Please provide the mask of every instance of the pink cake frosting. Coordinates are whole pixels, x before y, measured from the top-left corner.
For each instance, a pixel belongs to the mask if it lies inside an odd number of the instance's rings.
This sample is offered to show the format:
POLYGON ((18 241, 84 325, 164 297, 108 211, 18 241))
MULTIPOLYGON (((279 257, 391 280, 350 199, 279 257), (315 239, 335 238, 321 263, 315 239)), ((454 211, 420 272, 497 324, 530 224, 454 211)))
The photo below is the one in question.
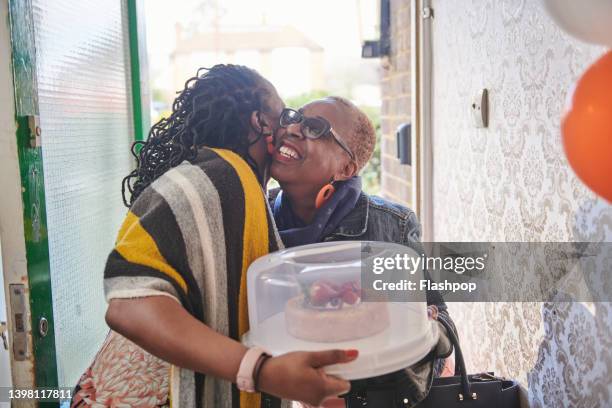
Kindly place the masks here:
POLYGON ((289 300, 285 309, 285 319, 288 332, 293 336, 303 340, 321 342, 337 342, 363 338, 377 334, 385 330, 389 325, 389 315, 387 304, 383 302, 361 302, 361 290, 356 282, 348 282, 338 285, 328 281, 318 281, 305 288, 304 293, 289 300))

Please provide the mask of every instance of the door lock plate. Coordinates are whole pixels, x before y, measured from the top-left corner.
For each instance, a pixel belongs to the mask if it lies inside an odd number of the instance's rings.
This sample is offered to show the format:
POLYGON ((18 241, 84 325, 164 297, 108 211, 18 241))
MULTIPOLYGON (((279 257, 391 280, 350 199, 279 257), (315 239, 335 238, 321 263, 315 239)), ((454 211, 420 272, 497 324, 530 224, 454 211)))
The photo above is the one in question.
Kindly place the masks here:
POLYGON ((27 317, 26 302, 26 296, 25 285, 21 284, 9 284, 9 295, 11 307, 12 319, 12 346, 14 358, 15 361, 22 361, 26 360, 28 356, 27 341, 27 329, 26 321, 27 317))

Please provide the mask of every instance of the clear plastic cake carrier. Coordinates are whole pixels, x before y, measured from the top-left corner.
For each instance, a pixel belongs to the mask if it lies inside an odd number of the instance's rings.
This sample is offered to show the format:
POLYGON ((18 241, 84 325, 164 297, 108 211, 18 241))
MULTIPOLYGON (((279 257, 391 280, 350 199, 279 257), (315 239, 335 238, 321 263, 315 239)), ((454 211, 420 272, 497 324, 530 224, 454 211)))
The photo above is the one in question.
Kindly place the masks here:
POLYGON ((409 367, 424 358, 437 344, 439 334, 436 322, 428 319, 426 302, 422 295, 417 301, 368 301, 361 301, 368 288, 362 287, 362 268, 365 274, 370 273, 363 265, 370 265, 373 258, 390 257, 403 252, 417 253, 410 248, 395 244, 359 241, 342 241, 307 245, 279 251, 257 259, 248 269, 247 280, 248 311, 250 329, 242 338, 244 345, 262 347, 274 356, 293 351, 316 351, 332 349, 359 349, 359 356, 354 362, 327 366, 326 372, 348 380, 371 378, 409 367))

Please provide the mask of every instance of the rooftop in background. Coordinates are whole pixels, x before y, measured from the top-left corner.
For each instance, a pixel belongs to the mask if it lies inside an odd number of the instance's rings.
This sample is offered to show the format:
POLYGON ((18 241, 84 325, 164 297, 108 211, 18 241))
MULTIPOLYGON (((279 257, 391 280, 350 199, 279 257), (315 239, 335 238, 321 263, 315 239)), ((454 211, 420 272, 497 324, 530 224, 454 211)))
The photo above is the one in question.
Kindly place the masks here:
POLYGON ((218 63, 227 63, 245 65, 255 69, 277 87, 283 95, 298 95, 326 88, 324 68, 325 63, 324 48, 293 27, 268 25, 259 27, 251 25, 229 26, 210 30, 208 25, 203 29, 184 29, 182 24, 176 24, 176 43, 175 50, 171 55, 170 65, 173 67, 175 87, 179 87, 200 67, 210 67, 218 63))
POLYGON ((181 24, 176 24, 176 48, 173 54, 190 53, 195 51, 216 52, 221 50, 225 52, 234 52, 244 50, 270 51, 277 48, 292 47, 304 48, 316 52, 324 52, 323 47, 293 27, 286 26, 280 27, 264 26, 242 27, 224 27, 222 31, 213 31, 191 34, 184 29, 181 24))
POLYGON ((211 66, 217 63, 235 63, 254 67, 273 83, 283 98, 305 95, 312 91, 321 91, 346 97, 361 105, 380 106, 380 65, 378 61, 361 59, 361 41, 375 38, 378 12, 378 2, 367 0, 262 0, 255 2, 240 0, 183 0, 174 2, 145 1, 148 53, 152 93, 156 100, 170 104, 187 79, 193 76, 199 67, 211 66))

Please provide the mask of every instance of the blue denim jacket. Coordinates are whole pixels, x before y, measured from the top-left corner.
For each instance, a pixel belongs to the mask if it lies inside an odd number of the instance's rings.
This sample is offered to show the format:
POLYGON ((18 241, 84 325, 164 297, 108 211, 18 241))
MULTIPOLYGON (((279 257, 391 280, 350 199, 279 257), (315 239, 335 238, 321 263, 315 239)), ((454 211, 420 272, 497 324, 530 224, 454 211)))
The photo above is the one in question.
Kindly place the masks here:
POLYGON ((351 240, 362 240, 392 242, 406 245, 421 241, 421 227, 415 213, 410 209, 376 196, 369 196, 362 192, 354 209, 343 219, 334 232, 324 238, 324 241, 351 240))
MULTIPOLYGON (((408 208, 379 197, 368 195, 362 192, 359 197, 354 209, 343 219, 333 232, 324 237, 323 241, 356 240, 366 240, 399 243, 405 245, 420 241, 421 235, 421 226, 414 211, 408 208)), ((268 201, 272 206, 280 190, 276 188, 268 191, 268 201)))

